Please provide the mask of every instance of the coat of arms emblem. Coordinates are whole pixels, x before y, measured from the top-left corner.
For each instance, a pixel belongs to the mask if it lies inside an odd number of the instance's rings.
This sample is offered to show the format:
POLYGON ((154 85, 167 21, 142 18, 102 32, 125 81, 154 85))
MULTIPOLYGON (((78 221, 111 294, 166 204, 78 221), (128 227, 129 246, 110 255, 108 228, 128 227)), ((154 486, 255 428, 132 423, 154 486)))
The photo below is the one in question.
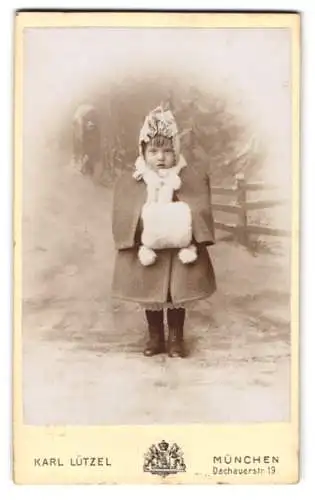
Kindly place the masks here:
POLYGON ((164 477, 168 475, 186 471, 186 467, 183 456, 183 453, 180 448, 176 443, 171 444, 163 440, 160 443, 151 445, 145 456, 143 470, 150 473, 160 475, 164 477))

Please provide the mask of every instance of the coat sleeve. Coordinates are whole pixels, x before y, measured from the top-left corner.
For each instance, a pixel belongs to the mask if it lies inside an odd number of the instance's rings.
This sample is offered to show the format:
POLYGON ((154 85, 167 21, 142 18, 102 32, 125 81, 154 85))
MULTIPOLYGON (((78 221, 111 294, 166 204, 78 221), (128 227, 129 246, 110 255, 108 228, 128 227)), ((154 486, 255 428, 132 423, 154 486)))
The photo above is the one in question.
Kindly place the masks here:
POLYGON ((136 238, 136 234, 143 204, 144 203, 143 194, 143 186, 132 178, 130 172, 128 172, 123 174, 116 182, 114 188, 112 211, 112 233, 116 249, 121 250, 134 247, 137 243, 136 238))
POLYGON ((208 242, 207 241, 208 246, 216 244, 215 243, 215 223, 213 214, 212 203, 212 199, 211 180, 211 176, 210 172, 207 172, 206 177, 207 175, 207 181, 209 197, 209 202, 208 219, 208 223, 209 231, 211 235, 211 237, 208 242))
POLYGON ((196 243, 202 244, 207 246, 211 246, 215 244, 215 238, 214 221, 212 207, 211 184, 210 175, 206 172, 202 177, 202 189, 200 192, 199 196, 196 196, 197 201, 193 200, 192 207, 193 231, 193 236, 196 243))
POLYGON ((212 210, 211 191, 211 184, 209 172, 199 167, 193 166, 188 166, 183 170, 182 179, 182 185, 177 194, 179 199, 188 203, 192 214, 192 222, 193 238, 196 243, 208 246, 215 244, 214 226, 214 222, 212 210))

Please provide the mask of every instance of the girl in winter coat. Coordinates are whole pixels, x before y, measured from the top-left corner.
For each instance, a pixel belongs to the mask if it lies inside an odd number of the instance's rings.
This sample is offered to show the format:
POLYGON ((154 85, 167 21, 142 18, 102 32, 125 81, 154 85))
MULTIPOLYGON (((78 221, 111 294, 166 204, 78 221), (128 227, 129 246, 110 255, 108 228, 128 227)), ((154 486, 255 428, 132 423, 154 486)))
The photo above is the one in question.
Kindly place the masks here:
POLYGON ((184 357, 186 353, 184 346, 184 326, 186 306, 193 302, 210 296, 216 289, 215 277, 207 246, 214 244, 214 225, 211 206, 211 196, 210 181, 208 172, 187 164, 180 153, 179 136, 175 120, 171 112, 158 107, 148 114, 140 132, 139 143, 139 153, 133 173, 125 171, 116 183, 114 193, 112 226, 115 245, 117 251, 112 288, 112 297, 139 303, 144 307, 148 326, 149 338, 144 350, 144 355, 151 356, 167 351, 170 357, 184 357), (168 340, 166 345, 164 330, 164 310, 165 308, 168 327, 168 340))

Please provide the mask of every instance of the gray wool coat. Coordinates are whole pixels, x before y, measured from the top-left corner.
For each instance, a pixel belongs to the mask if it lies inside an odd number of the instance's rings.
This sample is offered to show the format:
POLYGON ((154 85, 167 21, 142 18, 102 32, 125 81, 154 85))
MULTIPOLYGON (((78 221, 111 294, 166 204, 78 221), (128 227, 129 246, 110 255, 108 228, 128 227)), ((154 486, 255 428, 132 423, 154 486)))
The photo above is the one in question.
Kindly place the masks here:
POLYGON ((181 187, 176 193, 177 200, 188 203, 192 213, 192 225, 194 242, 197 246, 198 257, 196 261, 190 264, 182 264, 177 255, 178 249, 157 250, 157 261, 152 266, 143 266, 139 261, 137 254, 140 243, 139 232, 139 224, 142 207, 146 199, 146 184, 142 181, 136 181, 130 172, 124 172, 115 183, 112 212, 112 230, 116 251, 116 255, 112 286, 112 294, 113 298, 133 301, 148 306, 162 305, 171 300, 174 305, 183 305, 188 302, 209 297, 216 289, 215 275, 207 247, 214 244, 214 224, 211 205, 211 194, 210 179, 208 173, 203 170, 188 165, 180 172, 181 182, 181 187))

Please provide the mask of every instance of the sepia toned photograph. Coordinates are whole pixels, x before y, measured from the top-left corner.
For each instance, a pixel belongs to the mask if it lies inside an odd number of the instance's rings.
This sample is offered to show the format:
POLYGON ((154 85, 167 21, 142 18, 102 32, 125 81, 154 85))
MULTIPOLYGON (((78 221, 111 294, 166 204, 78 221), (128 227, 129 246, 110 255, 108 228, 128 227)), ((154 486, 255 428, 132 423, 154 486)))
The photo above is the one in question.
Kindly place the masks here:
POLYGON ((22 377, 23 423, 34 426, 81 426, 185 424, 246 424, 291 421, 291 392, 292 136, 292 33, 289 28, 99 27, 74 27, 26 27, 23 31, 23 79, 21 207, 22 273, 22 377))

